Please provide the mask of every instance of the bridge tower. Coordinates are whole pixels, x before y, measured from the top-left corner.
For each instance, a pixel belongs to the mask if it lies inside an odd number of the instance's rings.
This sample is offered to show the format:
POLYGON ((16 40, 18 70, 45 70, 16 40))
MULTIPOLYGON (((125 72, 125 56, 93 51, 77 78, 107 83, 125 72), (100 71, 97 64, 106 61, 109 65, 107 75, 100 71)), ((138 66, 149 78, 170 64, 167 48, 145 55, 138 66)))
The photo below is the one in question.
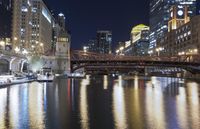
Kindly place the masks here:
POLYGON ((56 52, 55 54, 57 62, 57 73, 62 74, 69 74, 71 72, 70 65, 70 36, 65 30, 61 30, 58 37, 56 45, 56 52))

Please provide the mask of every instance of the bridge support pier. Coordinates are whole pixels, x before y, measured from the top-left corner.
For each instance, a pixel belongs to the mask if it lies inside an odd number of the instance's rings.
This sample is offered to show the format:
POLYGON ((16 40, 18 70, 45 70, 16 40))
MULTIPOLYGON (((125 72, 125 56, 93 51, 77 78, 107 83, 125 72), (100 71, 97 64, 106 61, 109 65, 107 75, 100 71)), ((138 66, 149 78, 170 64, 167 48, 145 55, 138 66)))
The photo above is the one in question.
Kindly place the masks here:
POLYGON ((24 63, 27 61, 23 59, 13 58, 12 60, 11 58, 10 65, 10 71, 15 72, 23 72, 24 63))

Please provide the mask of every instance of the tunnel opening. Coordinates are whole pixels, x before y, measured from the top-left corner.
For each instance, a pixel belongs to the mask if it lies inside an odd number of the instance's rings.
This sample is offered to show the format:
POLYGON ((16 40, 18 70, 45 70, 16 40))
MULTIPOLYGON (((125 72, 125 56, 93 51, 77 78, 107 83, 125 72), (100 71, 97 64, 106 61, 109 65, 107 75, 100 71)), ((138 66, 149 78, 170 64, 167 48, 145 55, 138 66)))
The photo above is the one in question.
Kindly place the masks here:
POLYGON ((8 73, 9 71, 9 61, 8 61, 5 59, 0 59, 0 74, 8 73))

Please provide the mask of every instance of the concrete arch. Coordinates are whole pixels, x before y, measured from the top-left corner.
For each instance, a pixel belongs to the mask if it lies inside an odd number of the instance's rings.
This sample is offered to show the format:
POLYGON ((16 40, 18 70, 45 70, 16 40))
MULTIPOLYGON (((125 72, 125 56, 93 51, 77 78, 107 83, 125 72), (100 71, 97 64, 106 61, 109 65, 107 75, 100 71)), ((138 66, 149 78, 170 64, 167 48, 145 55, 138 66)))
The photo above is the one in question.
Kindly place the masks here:
POLYGON ((22 72, 25 61, 24 59, 14 57, 14 58, 11 59, 10 64, 10 70, 13 72, 22 72))
POLYGON ((21 60, 20 67, 20 72, 23 72, 28 71, 28 64, 27 60, 21 60))

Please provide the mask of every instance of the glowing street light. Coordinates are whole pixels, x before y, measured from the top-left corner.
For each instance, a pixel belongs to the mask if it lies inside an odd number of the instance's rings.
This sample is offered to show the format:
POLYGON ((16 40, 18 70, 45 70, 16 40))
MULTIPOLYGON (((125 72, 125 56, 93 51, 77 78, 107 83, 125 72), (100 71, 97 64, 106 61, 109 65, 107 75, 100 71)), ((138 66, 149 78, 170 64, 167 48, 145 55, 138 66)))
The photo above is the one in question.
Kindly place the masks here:
POLYGON ((83 50, 84 52, 88 52, 89 47, 85 46, 84 45, 83 50))
POLYGON ((183 51, 184 52, 179 52, 178 55, 181 55, 179 56, 184 55, 187 53, 183 51))
POLYGON ((121 52, 123 49, 124 51, 124 47, 120 47, 121 52))
POLYGON ((15 42, 17 39, 17 37, 14 37, 15 42))
POLYGON ((119 50, 116 50, 117 55, 119 52, 119 50))
POLYGON ((45 45, 42 43, 40 43, 40 46, 43 47, 45 45))
POLYGON ((0 45, 3 46, 5 45, 5 42, 4 41, 0 41, 0 45))
POLYGON ((156 48, 156 52, 158 53, 158 56, 160 56, 160 52, 164 50, 164 48, 162 47, 158 47, 160 48, 156 48))
POLYGON ((198 51, 198 49, 194 49, 194 52, 197 53, 198 51))
POLYGON ((27 53, 28 55, 28 52, 25 48, 22 52, 22 54, 26 55, 27 53))
POLYGON ((17 47, 15 49, 16 54, 17 53, 21 50, 17 47))
POLYGON ((5 41, 0 41, 0 46, 3 48, 5 48, 5 41))

